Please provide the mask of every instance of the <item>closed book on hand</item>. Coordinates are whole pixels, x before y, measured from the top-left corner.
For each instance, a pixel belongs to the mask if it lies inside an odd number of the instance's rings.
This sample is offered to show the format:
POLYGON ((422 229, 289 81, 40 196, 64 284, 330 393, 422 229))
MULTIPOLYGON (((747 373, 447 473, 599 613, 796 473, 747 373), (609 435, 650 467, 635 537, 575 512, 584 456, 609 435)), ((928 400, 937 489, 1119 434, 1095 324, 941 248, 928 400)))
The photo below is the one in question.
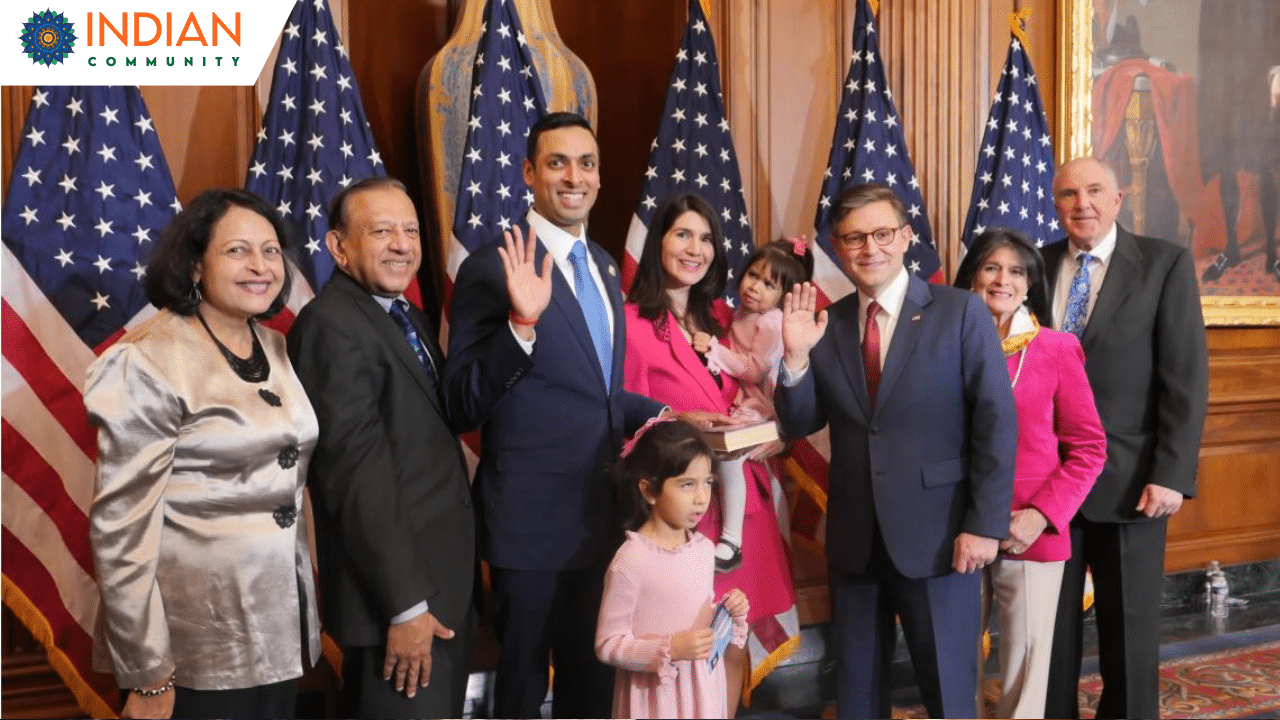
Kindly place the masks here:
POLYGON ((703 431, 704 438, 713 449, 718 452, 732 452, 737 450, 751 447, 779 439, 777 424, 771 420, 758 424, 707 430, 703 431))

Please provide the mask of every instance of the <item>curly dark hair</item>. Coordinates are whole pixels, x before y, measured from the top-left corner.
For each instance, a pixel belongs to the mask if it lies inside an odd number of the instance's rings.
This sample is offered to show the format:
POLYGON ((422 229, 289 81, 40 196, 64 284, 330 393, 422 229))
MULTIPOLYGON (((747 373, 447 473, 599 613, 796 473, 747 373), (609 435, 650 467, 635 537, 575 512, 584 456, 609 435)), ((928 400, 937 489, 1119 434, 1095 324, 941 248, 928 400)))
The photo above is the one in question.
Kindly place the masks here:
MULTIPOLYGON (((245 208, 261 216, 271 224, 283 252, 288 252, 290 235, 288 228, 273 208, 257 195, 243 190, 231 188, 214 188, 202 192, 170 222, 160 236, 147 264, 144 285, 146 297, 155 306, 188 316, 196 312, 198 305, 193 275, 209 244, 214 226, 232 206, 245 208)), ((270 319, 280 312, 289 296, 293 280, 293 271, 289 262, 284 262, 283 287, 266 312, 255 317, 260 320, 270 319)))
POLYGON ((639 488, 640 480, 649 480, 653 492, 660 494, 665 480, 681 475, 697 457, 707 457, 711 461, 713 472, 716 466, 715 455, 699 430, 687 421, 675 419, 654 424, 642 431, 630 453, 615 464, 613 475, 620 513, 625 529, 636 530, 648 520, 651 510, 639 488))
POLYGON ((712 315, 712 303, 723 294, 726 283, 728 264, 723 246, 724 236, 720 226, 718 214, 706 200, 694 193, 681 193, 667 197, 655 212, 646 237, 634 280, 627 299, 638 306, 639 316, 652 322, 664 317, 671 307, 666 291, 667 276, 662 266, 662 240, 677 219, 686 212, 695 212, 708 222, 714 251, 712 261, 704 277, 690 288, 687 311, 701 330, 722 337, 726 329, 712 315))
POLYGON ((778 240, 759 247, 749 256, 743 266, 743 272, 738 285, 738 293, 741 294, 741 283, 746 277, 747 270, 758 262, 763 261, 768 265, 770 279, 780 287, 783 297, 796 284, 808 281, 812 277, 813 263, 811 246, 802 256, 795 253, 795 243, 790 240, 778 240))
POLYGON ((994 251, 1002 247, 1008 247, 1015 251, 1023 262, 1026 272, 1028 286, 1027 297, 1024 303, 1041 324, 1049 322, 1048 293, 1044 283, 1045 273, 1043 259, 1038 249, 1027 237, 1015 230, 1006 228, 992 228, 981 233, 970 245, 958 269, 953 286, 972 291, 975 276, 994 251))

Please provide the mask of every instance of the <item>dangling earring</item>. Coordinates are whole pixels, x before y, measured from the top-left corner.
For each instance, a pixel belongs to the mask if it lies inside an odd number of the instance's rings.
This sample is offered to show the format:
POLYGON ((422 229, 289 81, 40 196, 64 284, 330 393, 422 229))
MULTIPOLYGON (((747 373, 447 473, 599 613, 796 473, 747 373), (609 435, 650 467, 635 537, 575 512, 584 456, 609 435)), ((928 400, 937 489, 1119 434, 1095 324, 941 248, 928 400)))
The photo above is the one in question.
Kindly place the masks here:
POLYGON ((192 301, 194 307, 198 307, 202 302, 202 293, 199 286, 198 281, 193 281, 191 288, 188 294, 188 299, 192 301))

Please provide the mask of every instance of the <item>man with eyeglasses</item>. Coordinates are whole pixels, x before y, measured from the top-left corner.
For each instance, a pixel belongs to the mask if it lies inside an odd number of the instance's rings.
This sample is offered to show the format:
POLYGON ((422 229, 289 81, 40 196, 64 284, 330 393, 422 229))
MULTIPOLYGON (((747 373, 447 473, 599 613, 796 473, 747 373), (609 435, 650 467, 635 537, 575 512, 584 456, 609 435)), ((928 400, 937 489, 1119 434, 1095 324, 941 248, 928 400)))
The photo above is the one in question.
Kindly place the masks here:
POLYGON ((816 315, 816 289, 809 283, 793 288, 784 299, 784 359, 775 400, 784 435, 797 439, 830 425, 832 451, 826 544, 832 588, 838 717, 890 717, 890 669, 896 641, 895 615, 901 621, 928 717, 978 717, 975 698, 978 670, 980 568, 995 559, 999 541, 1008 534, 1018 425, 1008 370, 989 311, 976 294, 928 283, 907 273, 902 259, 913 238, 902 201, 887 186, 859 184, 837 198, 831 245, 857 290, 816 315))

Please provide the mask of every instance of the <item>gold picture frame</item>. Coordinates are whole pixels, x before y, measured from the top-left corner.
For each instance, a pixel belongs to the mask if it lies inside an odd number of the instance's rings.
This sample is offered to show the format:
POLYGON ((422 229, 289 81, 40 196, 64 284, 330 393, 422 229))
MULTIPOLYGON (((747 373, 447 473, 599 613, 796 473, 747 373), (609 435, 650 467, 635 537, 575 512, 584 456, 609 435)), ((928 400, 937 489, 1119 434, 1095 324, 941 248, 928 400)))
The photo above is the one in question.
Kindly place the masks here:
MULTIPOLYGON (((1092 118, 1093 0, 1058 0, 1057 11, 1058 29, 1056 67, 1058 110, 1055 128, 1059 163, 1071 158, 1092 154, 1092 118)), ((1201 295, 1206 326, 1243 326, 1280 325, 1280 296, 1226 295, 1201 295)))

